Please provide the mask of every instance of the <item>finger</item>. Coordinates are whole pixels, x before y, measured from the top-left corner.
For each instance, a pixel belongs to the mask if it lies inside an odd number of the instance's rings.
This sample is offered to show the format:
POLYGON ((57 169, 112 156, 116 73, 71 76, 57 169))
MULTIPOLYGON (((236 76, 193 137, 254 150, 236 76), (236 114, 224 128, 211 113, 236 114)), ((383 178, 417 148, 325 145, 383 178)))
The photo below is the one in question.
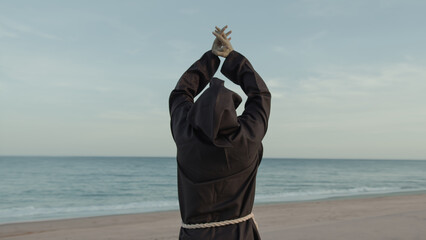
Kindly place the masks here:
POLYGON ((215 28, 215 32, 222 34, 223 33, 225 29, 220 29, 220 28, 216 26, 215 28))
POLYGON ((216 30, 214 31, 217 33, 223 35, 223 32, 216 30))
POLYGON ((223 29, 220 29, 220 28, 216 26, 215 28, 215 32, 219 34, 223 34, 223 29))
POLYGON ((231 38, 232 37, 228 38, 228 41, 232 40, 231 39, 231 38))
POLYGON ((228 39, 228 36, 233 32, 231 31, 227 32, 226 34, 222 32, 222 33, 217 32, 218 34, 222 34, 221 35, 224 39, 228 39))
POLYGON ((217 33, 222 34, 223 34, 227 27, 226 25, 225 27, 224 27, 221 29, 217 28, 216 31, 217 33))
POLYGON ((224 42, 226 42, 226 39, 221 35, 215 32, 211 32, 214 34, 212 35, 215 35, 217 39, 223 43, 224 42))

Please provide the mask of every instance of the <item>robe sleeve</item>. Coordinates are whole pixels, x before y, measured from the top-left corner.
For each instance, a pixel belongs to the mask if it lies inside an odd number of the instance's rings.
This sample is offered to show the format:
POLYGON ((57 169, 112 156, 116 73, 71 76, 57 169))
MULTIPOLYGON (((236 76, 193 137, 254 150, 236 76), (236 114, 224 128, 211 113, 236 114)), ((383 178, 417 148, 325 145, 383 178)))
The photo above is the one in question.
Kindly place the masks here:
POLYGON ((175 88, 171 93, 169 99, 169 111, 171 118, 172 135, 173 133, 173 126, 177 124, 182 121, 188 111, 194 103, 194 97, 198 95, 205 87, 210 81, 217 70, 219 66, 220 62, 219 58, 210 51, 208 51, 187 70, 181 77, 178 82, 175 88))
POLYGON ((240 86, 247 96, 248 97, 245 105, 245 109, 241 116, 238 117, 242 129, 246 136, 253 141, 258 142, 262 140, 266 133, 268 125, 268 120, 270 115, 271 95, 264 81, 254 69, 250 62, 241 54, 233 50, 226 59, 222 67, 221 72, 234 83, 240 86))
POLYGON ((169 100, 169 107, 170 115, 172 116, 174 111, 178 108, 185 103, 194 103, 194 97, 200 93, 209 82, 217 70, 219 66, 220 62, 219 58, 210 51, 208 51, 198 60, 182 75, 177 84, 175 88, 171 93, 169 100))

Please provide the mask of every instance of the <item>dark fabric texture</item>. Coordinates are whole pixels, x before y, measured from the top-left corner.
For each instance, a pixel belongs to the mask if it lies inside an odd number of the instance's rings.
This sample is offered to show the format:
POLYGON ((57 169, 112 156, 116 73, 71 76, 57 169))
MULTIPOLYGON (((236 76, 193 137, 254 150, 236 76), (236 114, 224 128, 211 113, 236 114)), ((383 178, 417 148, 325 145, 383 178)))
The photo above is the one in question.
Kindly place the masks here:
MULTIPOLYGON (((213 77, 219 66, 221 60, 209 50, 183 74, 169 98, 169 107, 171 118, 171 128, 173 137, 177 147, 178 183, 178 193, 181 216, 183 222, 189 224, 214 222, 240 218, 251 213, 254 201, 257 170, 262 158, 263 150, 261 142, 266 133, 269 120, 271 95, 265 83, 245 57, 236 51, 231 52, 223 64, 221 72, 233 82, 241 87, 247 97, 243 113, 237 117, 236 109, 242 100, 238 94, 224 87, 224 81, 213 77), (210 83, 209 87, 204 91, 194 103, 194 98, 210 83)), ((242 223, 220 227, 200 229, 180 229, 180 239, 227 240, 237 240, 261 239, 252 219, 242 223)))

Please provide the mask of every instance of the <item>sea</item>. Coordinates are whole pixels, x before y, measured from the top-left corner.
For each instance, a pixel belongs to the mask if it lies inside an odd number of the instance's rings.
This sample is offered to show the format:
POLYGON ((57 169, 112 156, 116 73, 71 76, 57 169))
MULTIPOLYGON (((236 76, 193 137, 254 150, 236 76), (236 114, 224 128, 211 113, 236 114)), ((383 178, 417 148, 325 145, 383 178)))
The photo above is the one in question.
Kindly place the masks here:
MULTIPOLYGON (((0 224, 55 219, 164 211, 178 209, 177 188, 177 170, 176 159, 171 157, 84 157, 0 156, 0 224)), ((255 204, 262 204, 319 200, 334 198, 350 198, 398 194, 410 194, 416 192, 426 192, 426 161, 416 160, 370 160, 348 159, 290 159, 264 158, 258 171, 255 204)))

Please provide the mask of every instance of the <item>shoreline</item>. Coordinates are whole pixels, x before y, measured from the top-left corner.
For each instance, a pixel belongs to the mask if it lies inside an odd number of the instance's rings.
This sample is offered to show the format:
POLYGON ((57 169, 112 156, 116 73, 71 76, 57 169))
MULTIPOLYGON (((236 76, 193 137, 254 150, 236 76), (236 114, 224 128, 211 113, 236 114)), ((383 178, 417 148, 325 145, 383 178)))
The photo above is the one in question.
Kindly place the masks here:
MULTIPOLYGON (((385 193, 371 193, 355 195, 343 196, 336 196, 320 198, 303 200, 276 201, 268 202, 264 202, 254 203, 254 207, 258 207, 265 206, 286 204, 297 203, 321 202, 328 201, 344 200, 357 199, 365 199, 381 197, 404 196, 415 195, 419 195, 426 194, 426 190, 417 190, 415 191, 405 191, 385 193)), ((103 217, 108 217, 121 216, 143 214, 153 214, 158 213, 179 211, 178 207, 177 209, 167 209, 154 211, 140 212, 130 213, 104 214, 96 215, 80 216, 70 217, 48 218, 43 218, 31 220, 26 220, 13 222, 0 222, 0 227, 3 225, 14 224, 18 224, 33 223, 49 221, 59 221, 66 220, 81 219, 103 217)))
MULTIPOLYGON (((312 201, 262 204, 256 204, 253 211, 259 226, 262 239, 278 239, 282 236, 286 236, 286 239, 377 239, 420 239, 415 236, 426 236, 426 193, 422 193, 387 196, 371 196, 366 198, 332 199, 312 201)), ((180 218, 179 211, 174 210, 150 213, 140 213, 65 219, 17 223, 0 224, 0 239, 9 240, 52 239, 84 239, 89 240, 108 239, 177 239, 180 225, 180 218)))

